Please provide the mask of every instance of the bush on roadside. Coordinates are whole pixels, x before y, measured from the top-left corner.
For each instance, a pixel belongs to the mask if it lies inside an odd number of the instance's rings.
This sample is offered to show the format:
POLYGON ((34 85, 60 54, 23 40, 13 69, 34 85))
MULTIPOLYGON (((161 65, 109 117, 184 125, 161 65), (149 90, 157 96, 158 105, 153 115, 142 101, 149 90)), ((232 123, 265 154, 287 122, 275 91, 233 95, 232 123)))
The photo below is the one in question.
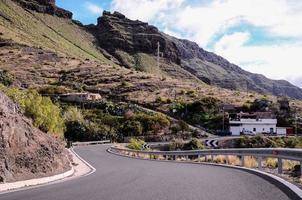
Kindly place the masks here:
POLYGON ((202 142, 196 138, 192 138, 191 141, 190 141, 183 146, 184 150, 201 150, 205 148, 202 142))
POLYGON ((183 140, 181 139, 174 139, 170 142, 169 146, 169 150, 171 151, 182 150, 185 144, 183 140))
POLYGON ((137 150, 141 150, 143 149, 143 145, 146 143, 144 141, 139 139, 131 138, 128 145, 126 146, 130 149, 137 150))

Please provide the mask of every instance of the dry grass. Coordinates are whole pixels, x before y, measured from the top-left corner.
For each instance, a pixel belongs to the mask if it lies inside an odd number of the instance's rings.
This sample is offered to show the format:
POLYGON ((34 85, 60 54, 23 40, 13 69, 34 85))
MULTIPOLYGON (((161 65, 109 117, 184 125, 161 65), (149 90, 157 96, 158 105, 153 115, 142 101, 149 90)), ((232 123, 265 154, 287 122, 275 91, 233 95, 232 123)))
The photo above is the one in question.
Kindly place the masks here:
POLYGON ((273 169, 277 168, 278 164, 278 163, 277 159, 273 158, 267 158, 264 163, 265 167, 270 168, 268 169, 273 169))
POLYGON ((255 157, 250 156, 246 156, 244 160, 244 166, 250 168, 255 168, 258 166, 257 159, 256 161, 255 157))
POLYGON ((228 156, 228 160, 230 165, 232 165, 239 166, 241 163, 240 158, 239 160, 238 156, 228 156))

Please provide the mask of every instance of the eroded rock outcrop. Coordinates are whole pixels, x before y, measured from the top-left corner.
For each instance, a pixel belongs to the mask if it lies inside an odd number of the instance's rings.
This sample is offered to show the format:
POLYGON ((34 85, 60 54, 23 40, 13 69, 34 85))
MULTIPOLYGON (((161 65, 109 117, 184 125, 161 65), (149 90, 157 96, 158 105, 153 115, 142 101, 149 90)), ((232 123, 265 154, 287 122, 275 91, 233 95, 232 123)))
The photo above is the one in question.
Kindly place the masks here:
MULTIPOLYGON (((98 20, 97 25, 92 25, 86 26, 87 30, 94 34, 97 39, 99 47, 114 57, 120 64, 127 67, 136 67, 139 56, 142 53, 148 55, 156 60, 158 42, 160 45, 160 51, 162 66, 167 65, 180 67, 194 76, 208 84, 215 85, 225 88, 239 90, 250 90, 265 94, 271 94, 279 96, 287 96, 295 98, 302 99, 302 89, 293 85, 286 81, 273 80, 269 79, 262 75, 250 73, 244 70, 220 56, 203 49, 197 44, 188 40, 180 39, 170 36, 160 31, 155 27, 146 23, 136 20, 131 20, 122 14, 117 12, 112 13, 104 11, 103 15, 98 20)), ((172 75, 177 78, 182 77, 182 73, 179 69, 177 73, 172 75)), ((170 71, 165 72, 169 74, 170 71)), ((156 65, 156 63, 150 65, 156 65)))
POLYGON ((9 182, 43 177, 62 173, 70 169, 70 165, 67 152, 60 141, 47 134, 42 132, 33 126, 31 120, 24 116, 18 106, 10 99, 1 92, 0 93, 0 182, 9 182))
POLYGON ((72 19, 72 12, 66 10, 58 7, 56 5, 56 1, 54 0, 13 0, 15 1, 21 5, 22 7, 41 13, 45 13, 58 16, 59 17, 65 18, 72 19))

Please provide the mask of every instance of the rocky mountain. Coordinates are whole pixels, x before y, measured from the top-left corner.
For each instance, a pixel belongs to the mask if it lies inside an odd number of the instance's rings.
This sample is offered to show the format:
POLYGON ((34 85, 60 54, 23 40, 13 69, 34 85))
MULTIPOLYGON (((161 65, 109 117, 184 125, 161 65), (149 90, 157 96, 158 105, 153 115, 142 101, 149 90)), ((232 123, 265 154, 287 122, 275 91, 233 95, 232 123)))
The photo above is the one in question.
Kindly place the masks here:
POLYGON ((18 106, 0 91, 0 182, 9 182, 29 179, 53 175, 65 172, 70 169, 70 165, 65 148, 62 144, 51 136, 39 130, 32 125, 32 121, 24 116, 18 106))
POLYGON ((186 40, 178 39, 168 35, 160 31, 155 27, 144 22, 131 20, 122 14, 117 12, 111 13, 105 11, 98 20, 96 25, 89 25, 85 26, 71 19, 73 13, 57 7, 54 0, 2 0, 0 7, 0 37, 5 40, 12 40, 16 43, 52 51, 57 55, 67 55, 71 57, 96 61, 102 64, 118 65, 154 74, 160 77, 170 77, 179 80, 190 81, 196 83, 206 83, 211 86, 216 86, 232 90, 237 90, 282 96, 288 96, 293 98, 302 99, 302 89, 295 86, 284 80, 271 80, 262 75, 250 73, 231 63, 225 59, 213 53, 200 48, 196 43, 186 40), (158 43, 160 52, 159 65, 157 59, 157 51, 158 43))
POLYGON ((45 13, 53 15, 64 18, 72 19, 72 12, 66 10, 61 8, 57 7, 55 3, 56 3, 55 0, 13 0, 18 3, 25 8, 28 9, 41 13, 45 13))
POLYGON ((242 69, 238 66, 215 54, 207 51, 199 47, 196 43, 186 40, 176 38, 159 31, 156 27, 140 21, 134 21, 127 18, 122 14, 117 12, 111 13, 105 11, 102 16, 98 19, 97 25, 90 25, 86 27, 94 34, 98 41, 98 45, 112 56, 117 63, 128 67, 141 68, 155 68, 157 64, 156 60, 158 44, 159 42, 161 55, 160 62, 160 72, 178 78, 186 73, 186 77, 196 78, 210 85, 216 85, 224 88, 254 91, 265 94, 271 94, 279 96, 288 96, 294 98, 302 99, 302 89, 295 86, 286 81, 280 80, 271 80, 262 75, 248 72, 242 69), (141 60, 149 60, 149 63, 144 62, 141 60))

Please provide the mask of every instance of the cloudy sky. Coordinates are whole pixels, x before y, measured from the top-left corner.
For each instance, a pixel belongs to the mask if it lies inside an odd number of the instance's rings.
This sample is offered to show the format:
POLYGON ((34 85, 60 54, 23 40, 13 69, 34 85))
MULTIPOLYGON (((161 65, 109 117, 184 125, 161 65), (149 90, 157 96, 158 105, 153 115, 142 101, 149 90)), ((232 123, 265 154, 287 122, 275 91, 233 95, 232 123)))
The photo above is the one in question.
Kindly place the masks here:
POLYGON ((301 87, 302 87, 302 0, 86 0, 57 0, 57 4, 62 7, 72 11, 75 19, 79 20, 85 24, 96 23, 97 16, 100 16, 103 10, 117 11, 121 12, 131 19, 138 19, 157 26, 161 30, 171 35, 181 38, 185 38, 196 42, 203 48, 207 50, 212 51, 226 58, 232 62, 251 72, 263 74, 270 78, 277 79, 285 79, 301 87))

